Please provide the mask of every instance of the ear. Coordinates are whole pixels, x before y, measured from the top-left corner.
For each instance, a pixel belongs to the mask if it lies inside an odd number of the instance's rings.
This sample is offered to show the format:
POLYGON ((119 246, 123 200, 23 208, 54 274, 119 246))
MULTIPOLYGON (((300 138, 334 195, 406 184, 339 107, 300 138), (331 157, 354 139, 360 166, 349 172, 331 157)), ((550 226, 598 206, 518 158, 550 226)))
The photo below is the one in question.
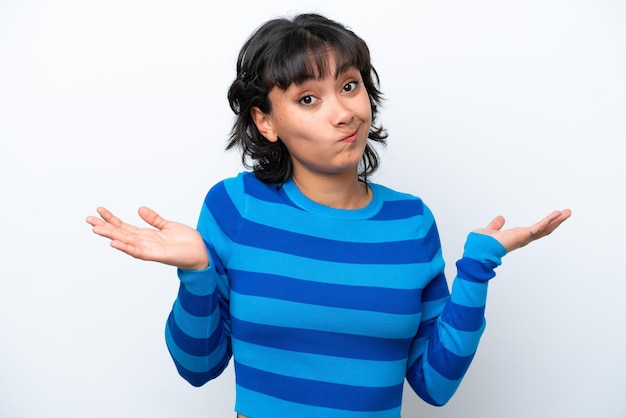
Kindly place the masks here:
POLYGON ((255 106, 250 109, 251 116, 258 130, 267 140, 271 142, 275 142, 278 140, 278 136, 276 132, 273 127, 271 116, 261 111, 259 107, 255 106))

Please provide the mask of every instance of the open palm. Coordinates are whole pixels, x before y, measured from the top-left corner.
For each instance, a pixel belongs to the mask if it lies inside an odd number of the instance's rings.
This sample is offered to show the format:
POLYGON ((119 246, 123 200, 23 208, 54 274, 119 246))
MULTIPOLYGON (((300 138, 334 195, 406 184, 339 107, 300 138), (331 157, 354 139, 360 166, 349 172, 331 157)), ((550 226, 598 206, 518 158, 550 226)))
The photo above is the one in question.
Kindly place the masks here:
POLYGON ((188 270, 196 270, 206 268, 209 263, 208 254, 202 238, 197 230, 181 223, 166 220, 150 208, 144 207, 139 208, 138 212, 140 217, 153 228, 141 228, 122 221, 105 208, 101 207, 96 209, 100 217, 90 216, 85 220, 92 226, 92 231, 96 234, 111 240, 110 246, 136 258, 149 261, 154 261, 188 270))
POLYGON ((505 230, 501 230, 506 220, 502 216, 498 216, 491 221, 486 228, 477 229, 475 232, 491 236, 500 242, 505 248, 509 252, 522 247, 534 241, 550 234, 571 216, 571 210, 566 209, 561 211, 555 211, 546 217, 529 227, 517 227, 505 230))

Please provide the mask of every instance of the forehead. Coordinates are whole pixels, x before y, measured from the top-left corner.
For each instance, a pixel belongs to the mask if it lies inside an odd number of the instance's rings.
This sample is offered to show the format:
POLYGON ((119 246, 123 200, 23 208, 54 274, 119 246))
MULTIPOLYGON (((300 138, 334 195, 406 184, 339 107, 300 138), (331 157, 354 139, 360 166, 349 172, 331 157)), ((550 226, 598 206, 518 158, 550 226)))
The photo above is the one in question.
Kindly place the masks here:
POLYGON ((345 48, 325 43, 318 45, 311 45, 298 49, 292 49, 290 53, 282 57, 282 59, 269 68, 265 78, 266 84, 270 86, 277 86, 283 89, 287 88, 293 84, 301 84, 306 81, 331 77, 335 78, 349 70, 355 68, 360 71, 359 64, 359 58, 345 48))
MULTIPOLYGON (((306 90, 320 88, 324 86, 332 88, 339 87, 347 82, 347 80, 353 80, 362 78, 359 72, 355 67, 348 67, 344 70, 340 72, 336 72, 331 69, 336 67, 331 66, 326 73, 316 71, 311 77, 307 78, 300 82, 294 82, 284 88, 278 85, 271 87, 270 91, 279 90, 279 91, 288 92, 288 91, 295 92, 305 89, 306 90)), ((333 61, 328 61, 331 65, 333 61)))
POLYGON ((344 57, 338 57, 333 49, 327 49, 324 51, 320 51, 318 55, 311 53, 308 60, 304 61, 302 71, 296 75, 295 79, 301 80, 302 78, 303 82, 317 80, 324 80, 328 78, 337 79, 340 75, 352 70, 356 69, 355 65, 344 57))

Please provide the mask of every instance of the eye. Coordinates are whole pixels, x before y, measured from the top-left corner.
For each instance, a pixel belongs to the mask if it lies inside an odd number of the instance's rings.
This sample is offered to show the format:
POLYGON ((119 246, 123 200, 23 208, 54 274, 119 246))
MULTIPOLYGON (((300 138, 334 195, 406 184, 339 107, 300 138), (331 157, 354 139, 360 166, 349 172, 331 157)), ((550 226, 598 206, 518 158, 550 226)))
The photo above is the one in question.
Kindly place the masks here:
POLYGON ((353 81, 344 85, 342 90, 344 91, 342 92, 349 92, 353 91, 357 89, 359 83, 357 81, 353 81))
POLYGON ((297 101, 301 104, 307 106, 313 105, 315 103, 316 99, 314 96, 310 95, 306 95, 304 96, 303 96, 297 101))

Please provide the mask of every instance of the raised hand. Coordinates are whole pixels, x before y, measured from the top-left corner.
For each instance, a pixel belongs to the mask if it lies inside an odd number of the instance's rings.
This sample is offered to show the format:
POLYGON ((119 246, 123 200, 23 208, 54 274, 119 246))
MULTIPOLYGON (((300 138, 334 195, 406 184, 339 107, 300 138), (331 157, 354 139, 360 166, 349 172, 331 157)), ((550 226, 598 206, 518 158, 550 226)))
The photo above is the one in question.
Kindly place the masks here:
POLYGON ((534 241, 550 234, 571 216, 571 210, 567 209, 560 211, 555 211, 546 217, 529 227, 517 227, 506 230, 501 230, 504 225, 505 221, 504 217, 498 216, 491 221, 486 228, 476 229, 475 232, 491 236, 500 242, 506 248, 507 253, 524 246, 534 241))
POLYGON ((86 222, 92 225, 92 231, 96 234, 109 239, 112 247, 140 260, 154 261, 188 270, 197 270, 206 268, 209 264, 208 254, 202 238, 197 230, 181 223, 169 221, 163 218, 150 208, 140 207, 138 211, 140 217, 154 228, 141 228, 125 223, 115 216, 107 208, 100 207, 96 209, 100 217, 92 216, 86 217, 86 222))

